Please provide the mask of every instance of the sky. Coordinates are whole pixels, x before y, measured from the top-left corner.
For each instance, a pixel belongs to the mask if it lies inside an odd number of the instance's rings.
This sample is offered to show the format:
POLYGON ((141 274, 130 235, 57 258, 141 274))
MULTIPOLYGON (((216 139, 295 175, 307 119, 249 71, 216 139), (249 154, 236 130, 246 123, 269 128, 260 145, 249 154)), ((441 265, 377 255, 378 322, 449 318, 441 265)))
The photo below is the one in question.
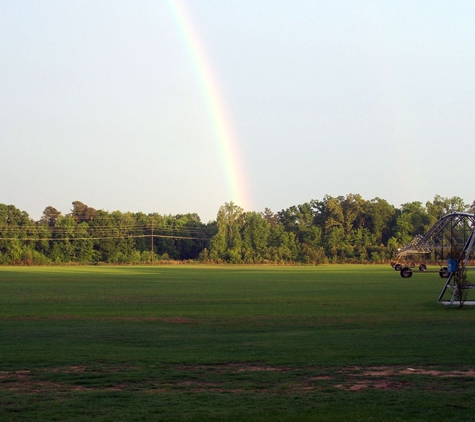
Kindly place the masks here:
POLYGON ((383 198, 397 207, 406 202, 432 200, 436 194, 446 197, 458 196, 470 204, 475 198, 473 183, 475 176, 473 141, 475 126, 475 1, 313 0, 67 0, 1 0, 0 5, 0 203, 13 204, 38 221, 47 205, 67 214, 76 200, 96 209, 167 214, 197 213, 204 222, 215 219, 219 207, 231 201, 249 211, 277 211, 329 195, 361 194, 364 199, 383 198))

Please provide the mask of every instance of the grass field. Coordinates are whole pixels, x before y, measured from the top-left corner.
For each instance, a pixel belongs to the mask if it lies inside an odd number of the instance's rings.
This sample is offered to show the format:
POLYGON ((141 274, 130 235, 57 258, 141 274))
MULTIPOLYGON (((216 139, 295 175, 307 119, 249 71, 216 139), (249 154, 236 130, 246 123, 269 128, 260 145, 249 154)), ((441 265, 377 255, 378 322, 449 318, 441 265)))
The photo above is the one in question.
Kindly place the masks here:
POLYGON ((114 267, 0 267, 0 420, 83 420, 296 421, 300 420, 403 421, 475 421, 475 307, 453 308, 437 304, 436 300, 445 281, 434 274, 415 274, 411 279, 403 279, 388 266, 341 266, 311 267, 206 266, 114 267))

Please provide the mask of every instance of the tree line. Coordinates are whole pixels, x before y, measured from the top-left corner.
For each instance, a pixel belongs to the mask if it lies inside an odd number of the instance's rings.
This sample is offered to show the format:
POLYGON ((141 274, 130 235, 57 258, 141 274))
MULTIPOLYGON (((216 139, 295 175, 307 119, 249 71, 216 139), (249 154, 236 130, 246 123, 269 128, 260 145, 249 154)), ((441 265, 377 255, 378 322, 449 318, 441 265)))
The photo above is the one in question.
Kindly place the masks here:
POLYGON ((117 264, 136 264, 169 261, 183 261, 215 263, 298 263, 308 264, 337 263, 380 263, 389 261, 400 247, 407 243, 416 235, 425 233, 442 216, 452 212, 475 212, 475 202, 469 205, 458 197, 446 198, 436 195, 433 201, 405 203, 398 208, 379 198, 365 200, 359 193, 335 197, 327 195, 322 200, 314 200, 273 213, 268 207, 262 212, 246 212, 232 201, 221 206, 214 221, 202 223, 198 214, 166 215, 97 210, 79 201, 73 202, 71 212, 64 215, 52 206, 46 207, 40 220, 35 221, 13 205, 0 204, 0 265, 94 264, 102 263, 117 264))

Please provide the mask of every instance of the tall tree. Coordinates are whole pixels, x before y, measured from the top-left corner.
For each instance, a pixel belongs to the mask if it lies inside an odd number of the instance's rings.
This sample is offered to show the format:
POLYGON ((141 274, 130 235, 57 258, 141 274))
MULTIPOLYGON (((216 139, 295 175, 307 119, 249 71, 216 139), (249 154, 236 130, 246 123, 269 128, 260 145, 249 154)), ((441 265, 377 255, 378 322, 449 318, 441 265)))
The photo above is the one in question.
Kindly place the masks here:
POLYGON ((234 263, 239 263, 242 259, 242 241, 241 232, 244 222, 244 213, 243 209, 231 202, 220 207, 217 216, 217 222, 218 232, 213 237, 210 242, 210 258, 213 259, 228 261, 234 263))
POLYGON ((455 196, 451 198, 444 198, 439 195, 435 195, 433 202, 427 201, 426 203, 426 207, 428 215, 429 215, 430 223, 434 224, 437 220, 446 215, 453 212, 466 212, 469 208, 460 197, 455 196))
POLYGON ((71 215, 77 223, 84 222, 88 222, 92 220, 97 217, 97 212, 95 209, 88 206, 79 201, 75 201, 72 203, 73 207, 71 211, 71 215))
POLYGON ((366 211, 368 220, 367 222, 367 226, 372 234, 372 241, 376 244, 386 243, 388 239, 392 236, 392 229, 395 223, 396 209, 385 200, 377 197, 373 199, 367 204, 366 211))
POLYGON ((43 212, 43 216, 41 218, 40 222, 46 224, 50 226, 54 226, 55 225, 58 218, 61 214, 62 213, 52 206, 47 206, 43 212))
POLYGON ((244 261, 248 263, 258 263, 262 262, 266 259, 266 255, 269 235, 270 235, 270 224, 267 220, 263 218, 262 214, 255 212, 249 212, 245 214, 245 221, 242 232, 244 261))

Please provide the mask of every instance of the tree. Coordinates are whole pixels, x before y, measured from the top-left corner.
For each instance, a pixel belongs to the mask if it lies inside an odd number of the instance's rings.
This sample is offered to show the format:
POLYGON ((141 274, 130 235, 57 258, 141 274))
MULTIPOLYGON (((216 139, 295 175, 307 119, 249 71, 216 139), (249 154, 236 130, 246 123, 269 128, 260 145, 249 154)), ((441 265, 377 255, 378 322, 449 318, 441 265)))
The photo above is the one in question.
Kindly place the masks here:
POLYGON ((431 225, 444 216, 450 213, 455 212, 466 212, 469 208, 460 197, 444 198, 439 195, 435 195, 433 202, 427 201, 426 203, 426 207, 429 217, 431 225))
POLYGON ((75 201, 72 203, 73 207, 71 211, 71 215, 77 223, 84 222, 88 222, 92 220, 97 217, 98 213, 95 209, 88 206, 79 201, 75 201))
POLYGON ((231 202, 220 207, 217 216, 217 222, 218 232, 213 237, 210 242, 210 258, 214 260, 222 260, 234 263, 239 263, 242 259, 242 241, 241 232, 244 222, 244 212, 242 208, 231 202))
POLYGON ((388 239, 392 236, 392 227, 394 226, 395 222, 396 209, 385 200, 377 197, 368 202, 366 207, 367 219, 367 226, 372 234, 372 240, 374 244, 386 244, 388 239))
POLYGON ((284 227, 286 231, 293 233, 298 244, 298 253, 296 259, 300 262, 317 263, 317 256, 319 262, 321 262, 322 252, 321 246, 322 236, 322 228, 316 222, 314 211, 312 207, 312 203, 305 203, 300 205, 291 207, 278 213, 279 217, 279 221, 284 227))
POLYGON ((360 229, 364 227, 366 220, 366 201, 358 194, 349 194, 342 200, 340 202, 343 214, 344 224, 344 230, 347 235, 353 230, 360 229))
POLYGON ((268 255, 270 260, 274 262, 294 262, 297 260, 299 248, 298 246, 298 242, 294 233, 286 231, 282 223, 270 228, 271 230, 269 237, 269 251, 268 255))
POLYGON ((415 201, 414 202, 403 204, 401 209, 397 212, 396 220, 394 230, 394 240, 389 239, 388 242, 393 247, 400 247, 412 240, 417 235, 426 233, 431 226, 431 220, 425 207, 423 207, 421 202, 415 201))
POLYGON ((58 218, 61 214, 62 213, 55 208, 51 206, 47 206, 43 212, 43 216, 41 218, 40 222, 46 224, 47 224, 51 227, 55 225, 58 218))
POLYGON ((270 232, 270 223, 266 220, 263 217, 260 213, 254 212, 247 212, 244 217, 244 223, 242 232, 244 261, 247 263, 257 263, 262 262, 265 258, 270 232))
POLYGON ((53 245, 51 253, 51 257, 54 262, 61 263, 75 262, 75 253, 72 239, 75 237, 76 221, 70 216, 59 216, 55 226, 55 230, 53 236, 53 245))
POLYGON ((264 210, 263 214, 262 212, 262 217, 271 225, 269 226, 274 226, 278 224, 279 222, 279 218, 278 214, 273 213, 270 209, 266 207, 264 210))

